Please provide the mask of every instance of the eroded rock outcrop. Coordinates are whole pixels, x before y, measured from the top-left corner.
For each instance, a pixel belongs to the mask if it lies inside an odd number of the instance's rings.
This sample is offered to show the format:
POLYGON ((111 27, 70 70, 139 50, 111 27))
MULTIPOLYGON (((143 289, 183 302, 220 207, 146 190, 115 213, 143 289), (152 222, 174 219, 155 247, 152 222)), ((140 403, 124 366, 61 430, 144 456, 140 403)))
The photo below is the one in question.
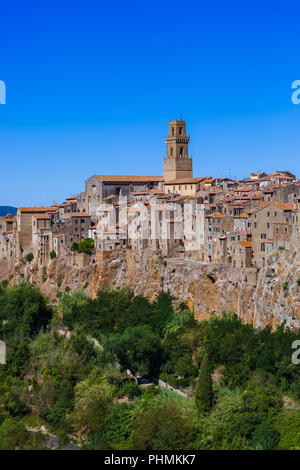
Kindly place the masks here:
POLYGON ((197 319, 208 318, 213 312, 219 313, 223 310, 233 310, 245 322, 252 322, 257 327, 269 325, 275 328, 285 321, 287 325, 298 328, 300 324, 300 260, 298 254, 283 250, 272 254, 266 267, 260 270, 253 268, 237 269, 228 264, 207 264, 180 258, 164 258, 159 252, 155 253, 146 250, 139 255, 125 250, 117 254, 112 252, 103 255, 103 259, 96 261, 95 257, 87 255, 75 255, 68 260, 51 260, 46 268, 33 261, 31 263, 21 262, 17 267, 0 265, 0 276, 2 280, 13 276, 10 282, 14 285, 23 279, 36 284, 53 301, 57 300, 57 292, 62 292, 67 288, 71 290, 81 289, 87 292, 91 297, 95 297, 98 289, 107 285, 114 287, 130 286, 136 294, 142 294, 153 300, 160 289, 168 290, 177 298, 177 302, 184 302, 193 310, 197 319))

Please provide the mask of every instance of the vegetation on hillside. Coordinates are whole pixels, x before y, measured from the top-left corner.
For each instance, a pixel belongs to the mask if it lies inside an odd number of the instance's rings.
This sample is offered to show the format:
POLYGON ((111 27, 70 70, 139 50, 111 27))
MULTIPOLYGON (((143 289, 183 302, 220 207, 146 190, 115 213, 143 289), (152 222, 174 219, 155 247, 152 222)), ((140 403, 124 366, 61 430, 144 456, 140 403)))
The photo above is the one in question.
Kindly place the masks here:
POLYGON ((83 292, 65 293, 55 307, 33 286, 25 283, 12 288, 5 282, 0 288, 0 337, 7 345, 6 365, 0 365, 0 449, 44 449, 46 444, 43 433, 29 433, 33 429, 37 431, 44 425, 49 434, 54 434, 62 446, 71 441, 78 442, 86 449, 134 449, 157 450, 196 449, 300 449, 300 367, 291 362, 293 340, 300 339, 300 332, 287 329, 283 325, 274 332, 268 327, 258 331, 251 325, 245 325, 232 313, 225 313, 197 323, 184 305, 174 309, 171 294, 161 292, 153 303, 142 296, 134 296, 130 289, 99 291, 96 299, 91 299, 83 292), (155 386, 159 377, 185 392, 186 396, 155 386), (150 386, 140 386, 126 372, 128 368, 136 376, 146 377, 154 383, 150 386))

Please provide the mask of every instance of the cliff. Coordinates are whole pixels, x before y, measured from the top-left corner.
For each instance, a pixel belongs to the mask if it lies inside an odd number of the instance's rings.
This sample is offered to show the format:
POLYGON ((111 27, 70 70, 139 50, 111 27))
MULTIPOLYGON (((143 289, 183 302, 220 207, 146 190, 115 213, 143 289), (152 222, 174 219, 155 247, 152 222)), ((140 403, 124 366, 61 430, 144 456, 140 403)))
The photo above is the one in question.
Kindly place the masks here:
POLYGON ((208 264, 180 258, 165 258, 159 253, 154 253, 146 250, 140 255, 124 250, 124 252, 103 254, 102 259, 87 255, 73 255, 67 260, 51 260, 45 268, 34 261, 28 263, 22 262, 15 267, 6 265, 1 260, 0 269, 0 280, 11 278, 11 284, 15 284, 24 279, 36 284, 40 290, 53 300, 57 300, 57 292, 62 292, 68 287, 71 291, 81 289, 94 298, 98 289, 108 285, 112 287, 122 287, 128 284, 136 294, 142 294, 153 300, 161 288, 168 290, 177 298, 177 302, 186 302, 187 306, 193 310, 197 319, 208 318, 213 312, 218 313, 224 309, 235 311, 244 322, 252 322, 257 327, 268 325, 276 327, 284 321, 291 327, 300 327, 300 260, 298 254, 283 250, 272 254, 265 268, 260 270, 253 268, 234 268, 228 264, 208 264))

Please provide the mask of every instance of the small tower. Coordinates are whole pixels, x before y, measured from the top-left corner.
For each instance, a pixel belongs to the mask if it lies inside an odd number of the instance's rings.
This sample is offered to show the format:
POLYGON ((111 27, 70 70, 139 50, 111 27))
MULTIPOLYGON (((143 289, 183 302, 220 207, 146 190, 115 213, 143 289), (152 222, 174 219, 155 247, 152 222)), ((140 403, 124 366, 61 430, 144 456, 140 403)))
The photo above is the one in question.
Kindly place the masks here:
POLYGON ((174 120, 169 122, 169 136, 165 138, 167 145, 167 158, 164 158, 164 180, 169 181, 182 178, 193 178, 192 158, 188 156, 188 145, 190 138, 186 136, 186 121, 178 120, 180 121, 174 120))

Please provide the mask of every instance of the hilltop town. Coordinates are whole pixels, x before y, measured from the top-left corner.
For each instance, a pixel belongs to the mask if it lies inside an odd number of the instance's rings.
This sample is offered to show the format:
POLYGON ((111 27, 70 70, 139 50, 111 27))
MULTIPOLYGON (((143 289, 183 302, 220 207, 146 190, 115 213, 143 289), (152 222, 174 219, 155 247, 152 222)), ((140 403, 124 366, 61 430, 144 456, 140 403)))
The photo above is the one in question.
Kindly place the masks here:
MULTIPOLYGON (((158 255, 163 259, 176 259, 188 263, 193 261, 206 266, 228 266, 244 277, 248 275, 245 269, 251 274, 267 267, 270 257, 282 251, 299 254, 300 204, 300 181, 288 171, 278 171, 268 174, 260 172, 252 173, 245 180, 235 180, 223 177, 193 176, 193 161, 188 150, 190 138, 187 134, 185 120, 169 121, 169 133, 165 140, 167 144, 167 155, 163 160, 163 176, 119 176, 95 175, 86 180, 84 192, 66 198, 64 202, 48 207, 19 207, 15 217, 8 215, 0 219, 0 266, 8 266, 12 276, 24 266, 33 264, 46 271, 53 262, 61 261, 64 267, 78 267, 82 269, 85 265, 101 268, 106 259, 116 261, 123 254, 139 257, 145 252, 154 259, 158 255)), ((298 304, 292 308, 293 315, 298 309, 298 304)))

